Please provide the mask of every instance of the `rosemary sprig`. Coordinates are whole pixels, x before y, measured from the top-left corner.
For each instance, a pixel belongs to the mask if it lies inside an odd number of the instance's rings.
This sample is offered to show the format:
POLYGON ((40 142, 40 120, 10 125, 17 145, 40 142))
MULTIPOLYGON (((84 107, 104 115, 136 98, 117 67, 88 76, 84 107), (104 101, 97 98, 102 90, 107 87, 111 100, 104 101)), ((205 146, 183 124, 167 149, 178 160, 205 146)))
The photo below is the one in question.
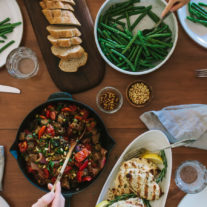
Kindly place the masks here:
POLYGON ((143 201, 146 206, 147 207, 151 207, 151 205, 149 200, 143 199, 143 201))
POLYGON ((164 167, 161 171, 157 179, 156 180, 157 183, 160 183, 163 179, 165 176, 167 172, 167 167, 168 167, 166 155, 163 149, 160 153, 161 157, 163 161, 164 167))

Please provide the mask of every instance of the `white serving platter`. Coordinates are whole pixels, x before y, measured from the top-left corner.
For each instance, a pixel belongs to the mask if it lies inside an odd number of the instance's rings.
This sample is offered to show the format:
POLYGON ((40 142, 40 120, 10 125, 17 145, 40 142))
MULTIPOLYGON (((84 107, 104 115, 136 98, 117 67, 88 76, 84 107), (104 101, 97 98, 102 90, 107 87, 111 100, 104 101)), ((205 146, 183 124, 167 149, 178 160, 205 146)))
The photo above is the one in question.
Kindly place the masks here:
POLYGON ((196 194, 187 194, 181 201, 178 206, 179 207, 195 207, 197 206, 202 207, 206 207, 207 205, 207 188, 204 189, 204 190, 196 194))
MULTIPOLYGON (((178 17, 180 22, 182 26, 186 32, 194 41, 200 45, 205 48, 207 48, 207 27, 204 26, 200 24, 196 23, 194 23, 186 19, 187 16, 189 16, 188 7, 186 4, 185 6, 178 10, 178 17)), ((202 0, 191 0, 191 2, 196 2, 194 3, 202 2, 202 0)), ((205 4, 205 0, 203 1, 205 4)))
MULTIPOLYGON (((7 34, 8 39, 4 42, 6 43, 0 43, 0 48, 10 41, 13 40, 16 42, 10 46, 0 54, 0 67, 4 66, 6 62, 6 59, 8 55, 11 51, 19 46, 21 42, 23 33, 23 20, 22 16, 21 11, 16 1, 17 0, 0 0, 0 21, 1 21, 8 17, 11 19, 10 23, 18 22, 22 22, 22 24, 16 27, 12 33, 7 34)), ((1 37, 0 39, 2 39, 1 37)))
MULTIPOLYGON (((166 136, 161 131, 157 130, 151 130, 139 136, 133 141, 131 142, 121 155, 120 157, 113 168, 106 181, 104 185, 97 201, 96 205, 102 201, 107 199, 107 193, 109 189, 113 187, 113 184, 120 167, 124 160, 124 156, 130 152, 130 151, 134 151, 136 149, 145 148, 149 150, 150 151, 156 150, 169 145, 170 144, 166 136)), ((172 153, 171 149, 167 149, 169 150, 165 150, 168 166, 167 173, 161 184, 161 187, 164 193, 164 194, 159 200, 151 202, 151 206, 154 207, 164 207, 165 205, 169 189, 171 180, 172 164, 172 153)))
POLYGON ((0 207, 9 207, 8 203, 0 196, 0 207))

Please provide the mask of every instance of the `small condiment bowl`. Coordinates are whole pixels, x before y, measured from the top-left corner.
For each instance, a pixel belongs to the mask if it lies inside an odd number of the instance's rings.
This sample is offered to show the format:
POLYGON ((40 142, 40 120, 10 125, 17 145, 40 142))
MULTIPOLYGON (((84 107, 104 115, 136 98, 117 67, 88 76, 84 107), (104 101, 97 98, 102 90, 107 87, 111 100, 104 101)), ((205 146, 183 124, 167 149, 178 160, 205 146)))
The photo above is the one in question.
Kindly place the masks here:
POLYGON ((137 80, 129 84, 126 90, 126 97, 129 103, 133 106, 139 108, 143 107, 147 105, 151 102, 152 98, 153 98, 152 87, 144 81, 140 80, 137 80), (143 83, 149 90, 149 98, 145 103, 141 104, 137 104, 133 102, 129 96, 129 91, 132 87, 134 85, 138 83, 143 83))
POLYGON ((120 91, 117 89, 113 87, 108 86, 106 87, 105 87, 99 91, 96 97, 96 103, 98 108, 103 112, 108 114, 112 114, 118 111, 120 111, 118 110, 122 107, 123 103, 123 97, 120 91), (112 110, 108 110, 104 109, 101 103, 101 96, 106 93, 108 92, 112 92, 112 93, 116 94, 116 95, 119 99, 117 106, 113 109, 112 110))

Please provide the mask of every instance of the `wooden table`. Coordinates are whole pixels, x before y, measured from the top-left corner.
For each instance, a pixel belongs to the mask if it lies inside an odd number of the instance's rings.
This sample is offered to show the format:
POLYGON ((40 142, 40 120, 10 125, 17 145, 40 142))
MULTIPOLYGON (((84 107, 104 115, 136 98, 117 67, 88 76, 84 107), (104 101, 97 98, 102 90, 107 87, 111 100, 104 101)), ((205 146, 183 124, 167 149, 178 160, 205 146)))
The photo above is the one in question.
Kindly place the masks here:
MULTIPOLYGON (((95 206, 96 201, 103 185, 108 175, 119 156, 127 145, 136 137, 147 130, 145 126, 140 122, 139 117, 143 112, 151 110, 159 110, 164 107, 170 105, 200 103, 204 105, 207 101, 207 88, 206 79, 196 79, 194 73, 195 69, 207 67, 206 50, 200 47, 189 38, 179 24, 179 37, 177 46, 174 53, 168 62, 161 68, 157 71, 145 76, 138 77, 128 76, 115 71, 106 65, 106 73, 103 82, 95 88, 86 92, 74 95, 74 98, 93 107, 100 115, 108 128, 111 135, 117 143, 110 156, 110 159, 104 171, 97 181, 86 190, 73 197, 71 203, 71 207, 82 207, 84 202, 84 207, 90 207, 95 206), (130 82, 137 79, 141 79, 146 81, 152 86, 154 94, 154 98, 152 102, 147 108, 136 109, 129 105, 125 98, 122 110, 113 115, 107 115, 100 112, 96 106, 95 99, 97 93, 102 87, 110 85, 116 87, 124 94, 127 86, 130 82)), ((44 102, 50 94, 58 91, 51 79, 49 75, 43 59, 28 16, 22 0, 18 0, 24 17, 24 33, 22 45, 29 47, 37 53, 40 65, 40 70, 38 75, 34 78, 27 80, 18 80, 11 77, 7 72, 5 68, 2 68, 0 74, 0 82, 1 84, 14 86, 21 89, 21 95, 7 94, 0 93, 0 144, 5 146, 6 154, 6 165, 4 177, 4 189, 1 194, 9 203, 13 207, 26 207, 30 206, 39 198, 44 194, 32 185, 28 181, 23 175, 16 162, 9 152, 9 149, 15 138, 18 127, 25 116, 36 106, 44 102)), ((207 166, 207 152, 202 150, 186 148, 173 149, 173 166, 172 179, 166 207, 175 207, 184 195, 176 186, 174 180, 175 170, 181 162, 192 159, 200 161, 207 166)), ((104 0, 88 0, 87 2, 93 18, 95 19, 97 12, 104 0)))

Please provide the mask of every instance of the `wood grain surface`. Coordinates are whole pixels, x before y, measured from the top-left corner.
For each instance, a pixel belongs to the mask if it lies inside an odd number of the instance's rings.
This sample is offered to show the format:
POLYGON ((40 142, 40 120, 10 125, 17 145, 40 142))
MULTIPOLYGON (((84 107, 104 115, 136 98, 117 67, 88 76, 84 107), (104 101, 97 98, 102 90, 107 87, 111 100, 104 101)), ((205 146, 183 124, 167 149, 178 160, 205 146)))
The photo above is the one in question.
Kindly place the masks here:
POLYGON ((59 63, 60 59, 54 56, 51 51, 51 45, 47 38, 48 33, 46 30, 46 26, 49 24, 44 15, 42 14, 40 5, 38 0, 23 0, 26 7, 32 23, 37 39, 49 73, 51 77, 57 86, 60 90, 65 91, 72 93, 82 92, 91 88, 99 84, 102 80, 104 76, 105 72, 105 64, 98 52, 94 39, 93 30, 93 21, 86 2, 85 0, 80 0, 76 1, 76 5, 74 6, 75 12, 74 10, 75 15, 81 24, 81 27, 79 27, 80 32, 82 33, 81 38, 84 42, 81 44, 88 54, 88 59, 87 64, 79 69, 78 72, 72 73, 68 73, 64 72, 59 69, 59 63))
MULTIPOLYGON (((174 53, 167 63, 157 71, 147 75, 139 77, 128 76, 120 73, 107 66, 104 79, 100 85, 88 91, 74 95, 74 98, 93 107, 100 115, 109 129, 111 136, 115 139, 117 143, 111 154, 111 158, 101 176, 86 190, 74 196, 71 201, 71 207, 82 207, 84 202, 84 207, 94 207, 99 194, 108 175, 119 156, 128 144, 136 137, 147 130, 145 126, 139 121, 139 116, 144 112, 150 110, 159 110, 166 106, 173 105, 198 103, 207 104, 207 79, 201 79, 195 78, 195 69, 207 67, 207 51, 192 41, 185 33, 179 23, 179 37, 177 46, 174 53), (131 107, 124 96, 124 104, 122 108, 118 113, 111 115, 107 115, 99 111, 96 106, 95 99, 97 92, 102 88, 106 86, 113 86, 117 88, 124 94, 128 84, 137 79, 142 79, 151 85, 154 93, 154 98, 149 106, 139 109, 131 107)), ((22 90, 21 95, 8 94, 0 93, 0 144, 5 146, 6 152, 6 164, 4 180, 4 187, 3 191, 0 195, 4 197, 12 207, 26 207, 30 206, 39 198, 44 194, 27 181, 18 167, 15 160, 8 151, 15 138, 17 130, 21 122, 28 112, 41 103, 45 101, 50 94, 58 91, 49 74, 41 53, 30 21, 23 2, 24 1, 18 0, 24 17, 24 35, 22 45, 29 47, 37 53, 40 65, 40 71, 36 77, 28 80, 18 80, 11 77, 7 72, 5 67, 0 70, 0 84, 15 86, 22 90)), ((166 207, 176 207, 185 194, 176 187, 174 180, 175 169, 185 160, 198 160, 207 166, 207 151, 188 148, 173 149, 173 165, 172 180, 168 197, 166 207)), ((105 0, 86 0, 94 21, 99 8, 105 0)))

